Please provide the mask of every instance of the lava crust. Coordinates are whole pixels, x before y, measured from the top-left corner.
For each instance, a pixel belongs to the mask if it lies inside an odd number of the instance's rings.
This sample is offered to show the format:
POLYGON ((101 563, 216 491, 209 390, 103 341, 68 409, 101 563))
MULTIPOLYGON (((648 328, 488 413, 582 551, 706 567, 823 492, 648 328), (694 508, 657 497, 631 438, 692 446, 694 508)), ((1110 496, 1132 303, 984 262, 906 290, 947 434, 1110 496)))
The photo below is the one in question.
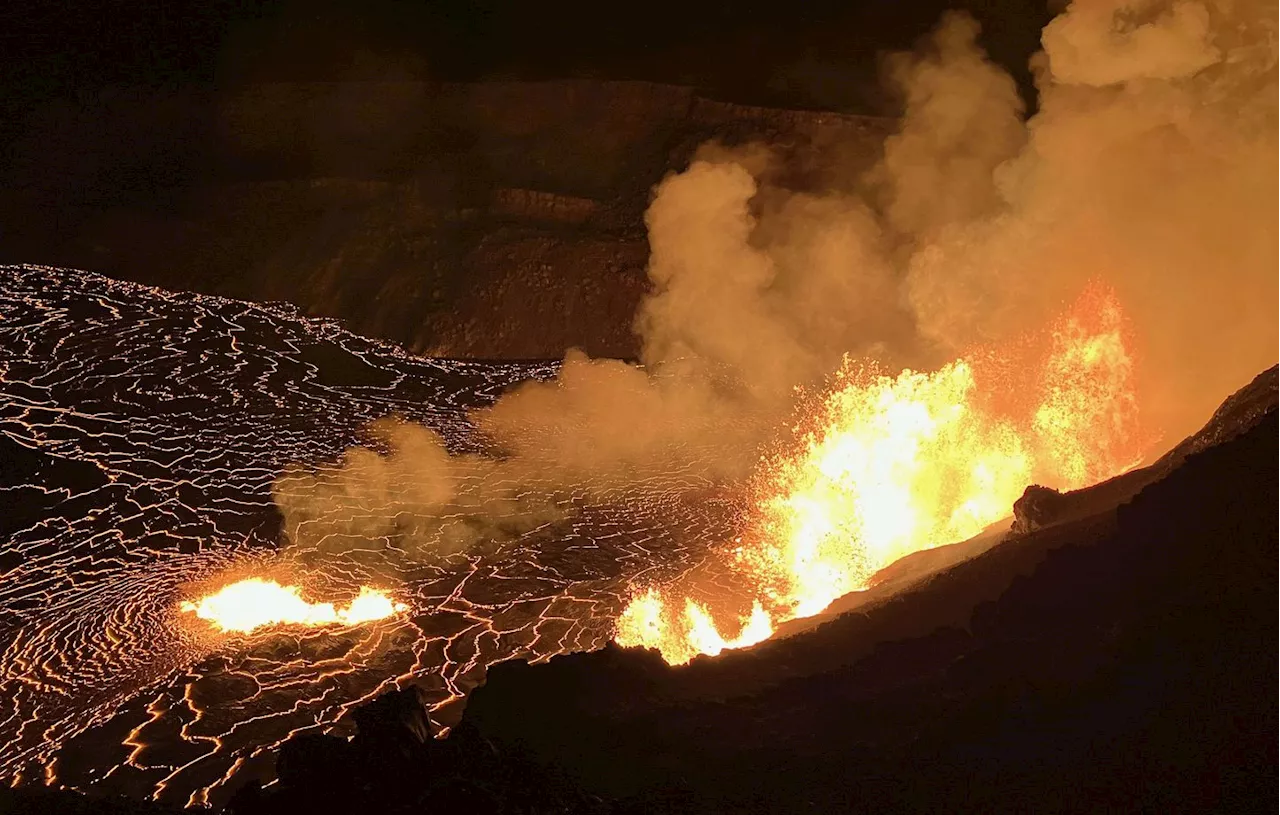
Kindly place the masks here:
POLYGON ((645 502, 589 502, 565 495, 561 516, 486 547, 406 560, 393 539, 370 541, 364 558, 311 558, 305 546, 286 546, 270 490, 289 465, 330 468, 371 421, 393 414, 437 430, 452 450, 478 449, 465 413, 488 404, 515 381, 555 376, 557 363, 482 363, 420 359, 279 304, 257 304, 157 289, 67 269, 0 266, 0 444, 5 460, 0 488, 0 744, 0 775, 11 782, 42 782, 179 804, 225 802, 232 778, 244 771, 269 776, 274 750, 292 735, 352 728, 343 715, 358 704, 409 680, 422 687, 443 722, 488 665, 508 658, 537 659, 602 646, 637 574, 674 574, 696 562, 733 519, 733 502, 683 500, 688 483, 653 484, 645 502), (276 628, 245 635, 222 635, 178 609, 202 587, 252 572, 282 567, 335 595, 351 596, 362 582, 376 582, 409 608, 393 619, 352 627, 276 628))

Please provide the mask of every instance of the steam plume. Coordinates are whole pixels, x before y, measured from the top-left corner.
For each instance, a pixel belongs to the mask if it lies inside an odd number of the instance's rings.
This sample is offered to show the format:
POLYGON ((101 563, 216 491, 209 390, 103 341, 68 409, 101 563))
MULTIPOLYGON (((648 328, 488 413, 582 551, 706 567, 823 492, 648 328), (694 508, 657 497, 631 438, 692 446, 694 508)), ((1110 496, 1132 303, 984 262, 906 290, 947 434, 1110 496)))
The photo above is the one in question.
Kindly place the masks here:
POLYGON ((425 558, 536 526, 566 511, 569 496, 601 500, 683 485, 738 482, 750 473, 762 448, 793 411, 796 387, 816 386, 846 355, 875 357, 886 366, 933 367, 976 343, 1001 340, 1043 323, 1094 277, 1113 285, 1132 318, 1141 364, 1140 398, 1148 419, 1172 441, 1201 421, 1222 397, 1276 359, 1277 87, 1274 5, 1258 2, 1097 0, 1072 3, 1043 33, 1044 51, 1035 59, 1040 108, 1028 121, 1011 77, 983 57, 971 18, 949 14, 918 53, 888 59, 888 78, 905 100, 905 115, 872 174, 851 179, 836 169, 823 188, 789 186, 784 159, 767 148, 704 148, 686 170, 661 182, 647 214, 653 289, 637 316, 644 368, 569 352, 557 382, 524 384, 473 419, 500 456, 451 456, 431 430, 389 421, 375 428, 390 454, 352 449, 336 472, 289 474, 276 485, 289 536, 319 551, 350 551, 382 538, 408 557, 425 558))
POLYGON ((1076 2, 1044 30, 1039 69, 1040 112, 1026 124, 1027 145, 991 175, 1001 203, 989 217, 951 222, 917 243, 907 267, 906 288, 923 334, 953 348, 1039 321, 1089 275, 1101 276, 1115 286, 1133 321, 1142 359, 1143 410, 1173 439, 1205 419, 1214 404, 1276 358, 1276 57, 1274 8, 1260 2, 1228 3, 1076 2))

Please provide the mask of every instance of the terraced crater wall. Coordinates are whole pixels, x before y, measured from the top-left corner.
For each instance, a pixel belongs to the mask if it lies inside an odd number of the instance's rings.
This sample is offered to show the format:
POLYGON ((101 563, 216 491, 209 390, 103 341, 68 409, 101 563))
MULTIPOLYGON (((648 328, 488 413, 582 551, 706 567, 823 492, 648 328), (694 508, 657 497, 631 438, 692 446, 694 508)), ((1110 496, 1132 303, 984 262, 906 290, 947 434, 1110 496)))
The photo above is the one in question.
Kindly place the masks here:
POLYGON ((760 140, 785 147, 820 146, 833 165, 868 165, 893 122, 878 118, 738 105, 699 97, 691 88, 648 83, 570 80, 538 82, 308 82, 259 84, 233 89, 191 87, 163 90, 122 87, 44 107, 19 127, 0 171, 0 260, 73 266, 146 283, 253 299, 291 301, 313 315, 343 318, 355 330, 393 340, 417 351, 476 358, 556 358, 573 346, 600 356, 633 357, 639 352, 630 321, 647 283, 643 215, 651 189, 666 173, 683 168, 699 145, 715 139, 733 145, 760 140))

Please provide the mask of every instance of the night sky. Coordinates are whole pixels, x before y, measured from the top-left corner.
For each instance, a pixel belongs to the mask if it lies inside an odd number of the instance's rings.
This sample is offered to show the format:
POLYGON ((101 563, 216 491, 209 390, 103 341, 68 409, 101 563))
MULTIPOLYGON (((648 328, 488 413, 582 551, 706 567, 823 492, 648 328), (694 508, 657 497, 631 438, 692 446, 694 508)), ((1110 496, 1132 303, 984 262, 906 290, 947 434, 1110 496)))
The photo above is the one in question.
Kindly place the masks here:
POLYGON ((40 0, 30 4, 7 4, 0 16, 0 46, 6 55, 3 88, 10 111, 111 84, 223 84, 272 79, 525 79, 579 77, 646 80, 692 85, 727 101, 864 111, 893 104, 876 91, 877 60, 883 51, 907 48, 928 31, 946 8, 966 8, 984 24, 984 47, 1030 88, 1025 65, 1051 12, 1045 0, 812 0, 802 3, 748 1, 607 3, 584 0, 393 2, 203 0, 196 2, 40 0))

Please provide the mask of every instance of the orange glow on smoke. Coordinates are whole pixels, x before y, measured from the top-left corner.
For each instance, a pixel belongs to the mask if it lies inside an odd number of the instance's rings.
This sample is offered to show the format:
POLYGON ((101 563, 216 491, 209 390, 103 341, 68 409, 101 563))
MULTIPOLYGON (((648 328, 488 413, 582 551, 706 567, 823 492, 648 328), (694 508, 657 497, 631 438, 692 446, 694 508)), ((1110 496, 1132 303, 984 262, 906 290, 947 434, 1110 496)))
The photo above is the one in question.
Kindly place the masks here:
POLYGON ((197 617, 210 622, 222 631, 247 633, 264 626, 277 625, 323 626, 332 625, 355 625, 392 616, 407 609, 404 604, 395 602, 384 592, 362 586, 359 593, 347 606, 337 607, 332 603, 313 603, 302 599, 300 588, 258 578, 249 578, 229 585, 194 602, 182 602, 181 611, 195 613, 197 617))
POLYGON ((1132 360, 1125 341, 1123 314, 1113 292, 1094 286, 1042 339, 1003 356, 1005 376, 990 355, 958 359, 929 374, 906 370, 893 377, 847 360, 798 439, 797 451, 770 462, 762 474, 753 514, 739 545, 729 553, 734 570, 748 588, 753 610, 730 639, 721 635, 705 605, 671 590, 650 589, 634 598, 617 623, 616 642, 659 649, 668 663, 681 664, 696 656, 751 645, 769 637, 777 623, 818 613, 840 595, 864 589, 874 572, 913 552, 970 538, 1011 513, 1012 505, 1031 482, 1073 490, 1124 472, 1139 462, 1147 442, 1138 431, 1132 360), (1033 375, 1009 376, 1009 370, 1031 370, 1033 375))

